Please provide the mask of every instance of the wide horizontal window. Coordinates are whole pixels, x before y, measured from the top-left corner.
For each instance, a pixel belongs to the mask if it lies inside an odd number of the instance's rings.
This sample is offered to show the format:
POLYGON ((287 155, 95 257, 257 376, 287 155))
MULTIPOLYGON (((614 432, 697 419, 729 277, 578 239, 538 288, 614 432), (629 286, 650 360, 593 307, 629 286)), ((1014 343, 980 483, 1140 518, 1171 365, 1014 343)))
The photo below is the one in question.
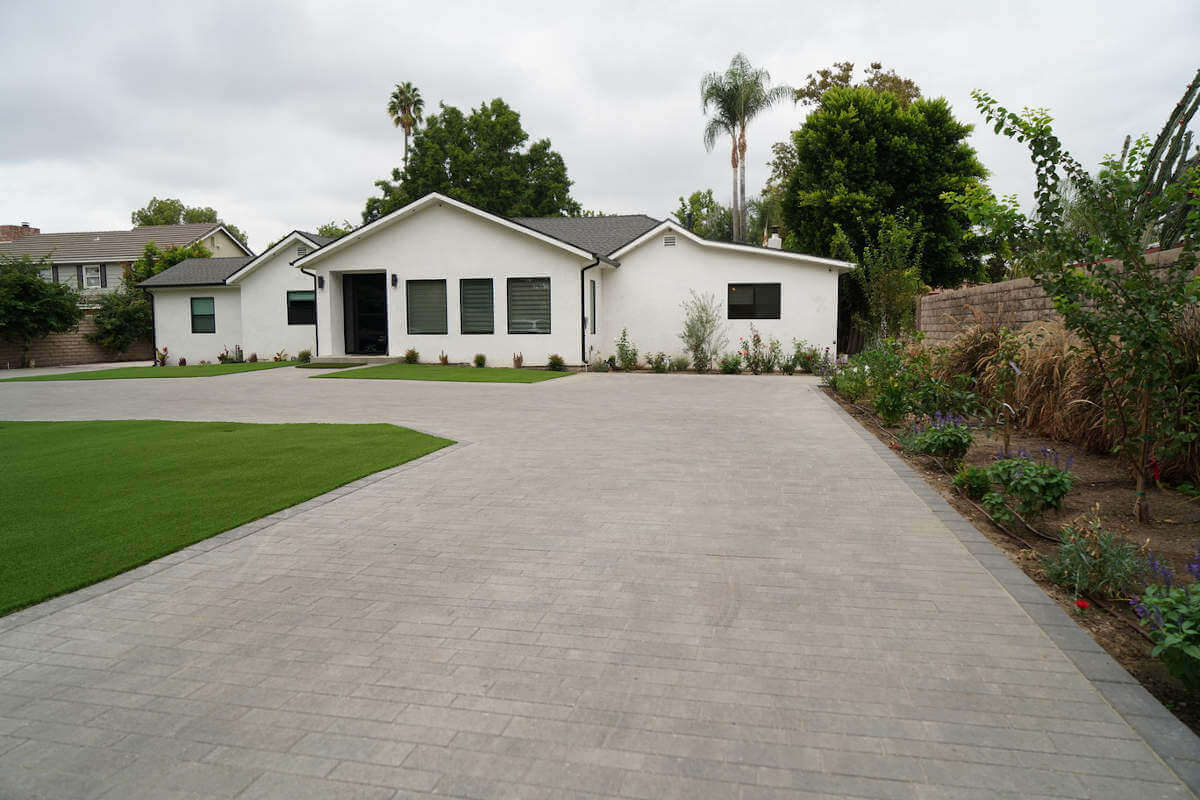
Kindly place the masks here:
POLYGON ((551 317, 550 278, 509 278, 507 282, 508 312, 508 333, 513 334, 551 334, 551 317))
POLYGON ((494 299, 493 280, 489 278, 482 279, 460 279, 460 325, 462 334, 494 334, 494 299))
POLYGON ((412 335, 426 334, 447 335, 447 297, 445 280, 410 280, 406 282, 407 302, 407 332, 412 335))
POLYGON ((215 300, 211 297, 194 297, 190 299, 191 305, 191 327, 192 333, 215 333, 215 300))
POLYGON ((780 307, 781 285, 777 283, 739 283, 728 285, 728 319, 780 319, 780 307))
POLYGON ((315 291, 309 290, 307 291, 290 291, 286 292, 287 314, 287 321, 289 325, 310 325, 316 323, 315 291))

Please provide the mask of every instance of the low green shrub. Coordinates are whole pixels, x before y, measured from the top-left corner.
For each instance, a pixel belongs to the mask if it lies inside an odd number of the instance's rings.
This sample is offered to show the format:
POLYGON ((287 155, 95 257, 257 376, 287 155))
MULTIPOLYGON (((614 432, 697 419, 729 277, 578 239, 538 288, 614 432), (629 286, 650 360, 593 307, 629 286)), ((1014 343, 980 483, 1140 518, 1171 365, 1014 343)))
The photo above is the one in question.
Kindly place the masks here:
POLYGON ((865 370, 858 366, 849 366, 840 370, 826 374, 826 381, 833 390, 850 402, 856 402, 864 397, 868 391, 868 387, 865 370))
MULTIPOLYGON (((1047 461, 1036 461, 1026 456, 1019 456, 1015 458, 997 460, 990 466, 990 473, 994 484, 998 484, 1001 492, 993 492, 984 498, 985 507, 998 509, 1001 502, 1006 509, 1015 501, 1016 511, 1022 515, 1039 514, 1048 509, 1061 507, 1062 500, 1073 486, 1073 478, 1070 472, 1047 461), (990 495, 1000 494, 1000 498, 989 500, 990 495)), ((1011 519, 1011 513, 1001 518, 1011 519)))
POLYGON ((655 373, 665 374, 668 370, 669 364, 669 358, 664 352, 657 352, 648 355, 647 360, 649 365, 655 373))
POLYGON ((638 360, 638 349, 633 343, 629 341, 627 329, 623 328, 616 342, 616 346, 617 350, 616 355, 617 362, 621 369, 627 371, 631 371, 637 368, 638 360))
POLYGON ((411 364, 415 364, 419 363, 419 354, 417 350, 413 348, 409 348, 405 353, 403 357, 404 363, 411 364))
POLYGON ((1119 534, 1103 528, 1099 513, 1096 509, 1088 516, 1083 525, 1066 525, 1061 530, 1061 542, 1053 554, 1042 559, 1043 567, 1049 580, 1073 592, 1075 596, 1090 595, 1113 598, 1124 595, 1129 586, 1145 571, 1146 560, 1140 554, 1137 546, 1127 541, 1119 534))
MULTIPOLYGON (((1200 693, 1200 585, 1193 581, 1190 585, 1175 585, 1166 569, 1167 583, 1148 585, 1140 596, 1134 596, 1130 602, 1142 626, 1147 628, 1154 645, 1152 655, 1162 660, 1170 672, 1191 691, 1200 693)), ((1194 578, 1200 578, 1200 551, 1187 566, 1194 578)))
POLYGON ((792 358, 797 370, 807 373, 818 373, 823 365, 829 365, 828 349, 823 354, 820 349, 808 345, 807 341, 793 339, 793 346, 794 350, 792 358))
POLYGON ((902 437, 902 444, 907 451, 948 459, 953 463, 961 461, 966 455, 973 441, 973 435, 964 418, 937 412, 928 426, 916 426, 908 436, 902 437))
POLYGON ((691 362, 687 356, 682 355, 673 357, 670 359, 669 366, 670 371, 676 372, 685 371, 691 366, 691 362))
MULTIPOLYGON (((309 349, 302 349, 297 355, 297 360, 301 363, 310 363, 312 359, 312 351, 309 349)), ((253 361, 257 361, 257 355, 252 353, 251 360, 253 361)))
POLYGON ((960 465, 952 481, 953 485, 965 493, 968 498, 977 502, 982 500, 985 495, 991 490, 992 484, 989 470, 985 467, 969 465, 960 465))
POLYGON ((481 353, 474 354, 473 363, 476 368, 484 368, 486 365, 487 359, 485 354, 481 353))
POLYGON ((719 359, 719 369, 722 374, 739 374, 743 371, 742 356, 740 353, 727 353, 719 359))
POLYGON ((786 375, 792 375, 796 372, 797 366, 797 361, 794 355, 789 356, 784 356, 779 363, 779 368, 782 373, 786 375))
POLYGON ((566 367, 565 362, 562 356, 558 354, 549 354, 547 361, 547 369, 554 371, 566 371, 566 367))
POLYGON ((884 424, 890 426, 897 425, 910 409, 904 386, 896 377, 890 377, 886 382, 874 386, 873 408, 884 424))

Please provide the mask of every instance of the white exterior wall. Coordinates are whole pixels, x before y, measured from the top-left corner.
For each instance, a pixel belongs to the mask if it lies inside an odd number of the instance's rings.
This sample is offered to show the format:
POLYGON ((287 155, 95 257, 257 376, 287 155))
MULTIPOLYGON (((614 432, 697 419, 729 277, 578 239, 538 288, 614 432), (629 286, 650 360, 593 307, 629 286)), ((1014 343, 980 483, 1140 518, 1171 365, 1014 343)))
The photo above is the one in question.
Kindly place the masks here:
POLYGON ((185 357, 189 364, 196 364, 203 359, 215 363, 219 354, 227 348, 231 353, 236 345, 242 345, 246 356, 251 352, 245 349, 242 337, 242 322, 239 289, 220 286, 198 286, 191 287, 152 289, 154 300, 155 346, 160 349, 167 347, 169 351, 169 364, 177 364, 179 357, 185 357), (192 297, 214 297, 216 333, 211 334, 192 334, 191 329, 191 314, 190 301, 192 297))
POLYGON ((678 244, 665 248, 661 232, 619 258, 622 267, 604 271, 595 347, 599 356, 615 355, 615 342, 623 327, 628 329, 630 340, 638 347, 641 356, 657 351, 681 355, 684 346, 679 337, 683 321, 682 303, 693 289, 699 294, 712 293, 720 304, 726 321, 727 351, 735 350, 739 337, 748 337, 752 323, 765 340, 774 335, 790 353, 792 339, 804 339, 811 345, 836 352, 838 273, 833 267, 749 251, 705 246, 669 231, 678 244), (781 283, 780 320, 729 320, 727 304, 729 283, 781 283))
POLYGON ((452 206, 432 204, 310 264, 305 268, 325 278, 325 287, 318 291, 319 356, 345 355, 341 274, 348 272, 384 272, 387 276, 389 356, 398 357, 411 347, 417 349, 423 362, 434 362, 443 350, 453 362, 470 362, 476 353, 485 353, 490 366, 511 366, 513 353, 522 352, 525 365, 544 365, 550 353, 560 354, 568 364, 580 364, 580 269, 592 261, 452 206), (508 334, 506 278, 549 277, 551 288, 551 334, 508 334), (447 283, 447 335, 411 335, 407 333, 405 280, 445 279, 447 283), (460 332, 459 280, 463 278, 493 278, 494 335, 464 335, 460 332), (393 273, 398 276, 398 287, 390 286, 393 273))
POLYGON ((298 257, 297 248, 301 243, 294 238, 285 248, 261 262, 250 272, 235 282, 241 292, 241 304, 242 338, 239 342, 247 358, 252 352, 257 353, 260 359, 269 360, 276 352, 285 351, 293 358, 303 349, 315 350, 315 325, 288 325, 286 297, 288 291, 313 291, 313 279, 289 263, 298 257))

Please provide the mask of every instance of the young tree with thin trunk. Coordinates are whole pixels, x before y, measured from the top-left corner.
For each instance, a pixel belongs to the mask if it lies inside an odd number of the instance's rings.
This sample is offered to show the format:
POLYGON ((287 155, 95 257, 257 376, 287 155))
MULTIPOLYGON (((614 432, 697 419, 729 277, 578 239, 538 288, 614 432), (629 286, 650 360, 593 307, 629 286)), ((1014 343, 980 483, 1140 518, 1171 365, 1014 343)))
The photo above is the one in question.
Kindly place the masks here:
POLYGON ((408 158, 408 141, 414 129, 419 125, 423 118, 424 103, 419 90, 409 81, 402 84, 396 84, 394 90, 389 99, 387 111, 395 126, 402 128, 404 135, 404 142, 403 163, 407 166, 408 158))

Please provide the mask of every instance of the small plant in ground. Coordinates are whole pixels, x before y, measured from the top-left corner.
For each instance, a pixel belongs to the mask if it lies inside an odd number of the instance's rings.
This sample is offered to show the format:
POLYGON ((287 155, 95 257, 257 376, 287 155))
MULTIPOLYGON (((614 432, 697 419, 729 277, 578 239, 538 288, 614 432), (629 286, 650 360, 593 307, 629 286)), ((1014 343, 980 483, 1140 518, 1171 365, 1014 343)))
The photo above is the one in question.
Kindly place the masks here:
POLYGON ((1154 644, 1152 654, 1162 660, 1170 672, 1192 692, 1200 692, 1200 584, 1200 548, 1186 567, 1192 578, 1191 584, 1176 584, 1169 569, 1151 555, 1149 561, 1152 566, 1158 565, 1157 571, 1163 582, 1147 585, 1140 596, 1134 596, 1130 602, 1143 627, 1147 627, 1154 644))
POLYGON ((967 465, 960 465, 952 481, 953 485, 965 493, 968 498, 977 502, 982 500, 985 495, 991 490, 992 484, 990 473, 986 467, 967 465))
POLYGON ((675 372, 686 371, 689 367, 691 363, 687 356, 675 356, 670 359, 669 365, 670 371, 675 372))
POLYGON ((516 370, 522 368, 523 364, 523 353, 518 352, 513 354, 513 366, 516 370))
POLYGON ((209 365, 209 361, 205 359, 201 359, 199 363, 200 366, 204 366, 209 365))
POLYGON ((481 368, 485 367, 486 363, 486 355, 482 353, 476 353, 473 359, 473 363, 476 368, 481 368))
POLYGON ((178 366, 186 366, 187 364, 187 359, 184 357, 180 357, 178 360, 178 366))
POLYGON ((928 426, 915 426, 909 435, 903 438, 904 449, 914 452, 948 459, 952 464, 960 462, 966 455, 973 441, 973 435, 964 418, 939 412, 933 416, 928 426))
MULTIPOLYGON (((289 357, 286 351, 281 350, 274 354, 273 359, 274 362, 284 362, 289 360, 289 357)), ((238 353, 240 357, 240 347, 238 353)))
POLYGON ((767 350, 763 362, 763 372, 769 374, 773 372, 778 365, 784 360, 781 343, 776 338, 772 337, 768 340, 767 350))
MULTIPOLYGON (((312 359, 312 351, 309 349, 302 349, 297 355, 297 359, 302 363, 310 363, 312 359)), ((254 358, 256 359, 256 355, 254 358)))
POLYGON ((983 499, 983 504, 994 517, 1001 520, 1012 520, 1015 502, 1015 511, 1022 515, 1039 514, 1050 508, 1059 508, 1063 499, 1073 486, 1073 478, 1070 472, 1047 461, 1036 461, 1030 458, 1020 456, 1015 458, 999 459, 992 464, 989 471, 993 483, 998 485, 999 491, 989 492, 983 499))
POLYGON ((638 361, 638 349, 633 343, 629 341, 627 329, 623 328, 616 342, 616 354, 617 362, 622 370, 629 371, 636 369, 638 361))
POLYGON ((154 366, 162 367, 166 366, 169 356, 168 348, 165 346, 160 350, 156 348, 154 359, 155 363, 154 366))
POLYGON ((719 363, 719 369, 722 374, 741 374, 743 367, 741 353, 727 353, 720 358, 719 363))
POLYGON ((668 371, 669 361, 667 354, 660 352, 647 355, 648 364, 655 373, 665 373, 668 371))
POLYGON ((447 354, 443 351, 439 352, 439 363, 444 366, 449 365, 449 358, 447 354))
POLYGON ((779 368, 782 373, 786 375, 792 375, 796 372, 797 366, 797 358, 793 355, 782 357, 779 363, 779 368))
POLYGON ((610 365, 608 360, 601 358, 590 364, 590 370, 597 372, 606 373, 610 371, 610 365))
POLYGON ((417 350, 413 348, 409 348, 404 354, 403 359, 404 363, 411 364, 415 364, 419 363, 419 354, 417 350))
POLYGON ((717 355, 726 345, 724 316, 721 305, 712 294, 699 295, 692 289, 689 298, 682 303, 684 314, 683 330, 679 335, 692 364, 698 372, 710 372, 717 355))
POLYGON ((1061 531, 1061 543, 1051 556, 1043 558, 1042 563, 1048 578, 1056 584, 1072 591, 1075 596, 1094 595, 1111 598, 1123 595, 1127 589, 1145 570, 1146 562, 1135 545, 1127 541, 1119 534, 1103 528, 1098 504, 1083 522, 1064 526, 1061 531))
POLYGON ((549 354, 547 361, 547 369, 553 371, 565 371, 566 367, 565 362, 562 356, 558 354, 549 354))
POLYGON ((251 363, 257 363, 259 359, 256 352, 252 352, 248 358, 247 361, 251 363))
POLYGON ((895 377, 891 377, 885 382, 875 387, 875 394, 873 405, 876 414, 880 417, 884 424, 890 426, 898 424, 909 410, 909 404, 904 387, 900 380, 895 377))
POLYGON ((856 402, 866 395, 868 388, 867 379, 865 368, 855 365, 851 365, 840 369, 827 372, 824 377, 827 384, 841 396, 850 402, 856 402))
POLYGON ((739 337, 739 353, 746 369, 756 375, 763 373, 766 359, 766 347, 756 327, 751 323, 749 339, 739 337))

